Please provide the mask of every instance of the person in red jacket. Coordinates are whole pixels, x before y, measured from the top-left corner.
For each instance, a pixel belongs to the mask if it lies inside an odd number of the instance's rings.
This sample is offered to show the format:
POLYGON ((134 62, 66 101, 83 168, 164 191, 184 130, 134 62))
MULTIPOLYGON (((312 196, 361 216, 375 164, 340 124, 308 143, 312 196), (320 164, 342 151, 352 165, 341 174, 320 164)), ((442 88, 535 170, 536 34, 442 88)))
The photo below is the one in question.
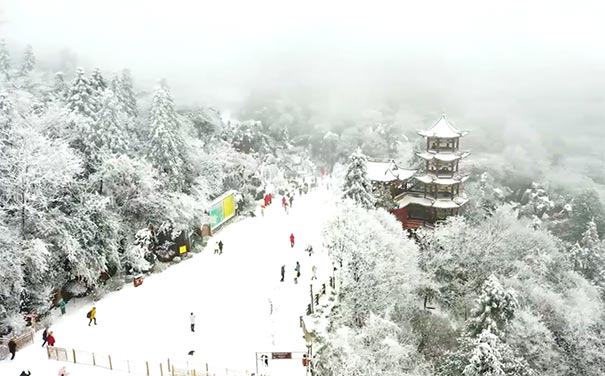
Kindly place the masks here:
POLYGON ((285 196, 283 196, 282 199, 282 207, 284 207, 285 208, 287 204, 287 200, 285 196))
POLYGON ((293 248, 295 243, 295 238, 293 234, 294 233, 291 233, 290 238, 291 247, 293 248))
POLYGON ((55 342, 55 339, 52 331, 50 331, 49 333, 48 331, 47 340, 48 346, 54 346, 55 342))

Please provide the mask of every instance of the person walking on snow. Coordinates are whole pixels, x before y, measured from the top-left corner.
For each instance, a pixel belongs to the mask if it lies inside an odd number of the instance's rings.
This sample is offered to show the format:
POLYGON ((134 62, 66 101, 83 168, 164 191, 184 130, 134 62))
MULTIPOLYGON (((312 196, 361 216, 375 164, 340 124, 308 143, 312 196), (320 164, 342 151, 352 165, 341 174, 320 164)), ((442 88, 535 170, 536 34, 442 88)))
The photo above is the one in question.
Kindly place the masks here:
POLYGON ((61 314, 62 315, 64 315, 66 312, 66 304, 63 298, 61 298, 58 303, 60 308, 61 314))
POLYGON ((310 279, 315 280, 318 278, 316 276, 317 268, 314 264, 312 267, 312 278, 310 279))
POLYGON ((285 274, 285 265, 282 265, 281 268, 281 278, 280 282, 284 282, 285 274))
POLYGON ((191 312, 190 315, 191 331, 191 332, 195 332, 195 316, 193 312, 191 312))
POLYGON ((55 339, 52 331, 49 331, 47 337, 47 342, 49 347, 53 347, 55 343, 55 339))
POLYGON ((12 355, 11 358, 12 361, 15 357, 16 352, 17 348, 17 344, 15 339, 13 336, 8 343, 8 345, 9 353, 12 355))
POLYGON ((296 274, 295 278, 294 279, 296 285, 298 281, 298 279, 300 276, 300 265, 298 261, 297 260, 295 268, 296 274))
POLYGON ((42 334, 43 343, 41 347, 44 347, 45 346, 47 342, 48 332, 48 328, 45 328, 45 329, 42 334))
POLYGON ((290 207, 292 207, 293 201, 294 197, 293 199, 293 194, 289 196, 289 201, 290 207))
POLYGON ((284 207, 284 209, 285 209, 287 205, 287 201, 286 196, 283 196, 282 199, 282 207, 284 207))
POLYGON ((223 252, 223 243, 221 239, 218 243, 219 253, 220 254, 224 253, 223 252))
POLYGON ((292 232, 290 236, 291 237, 289 237, 291 245, 291 248, 293 248, 295 243, 295 238, 292 232))
POLYGON ((311 245, 308 245, 305 250, 306 251, 308 252, 309 256, 311 256, 313 252, 313 249, 311 245))
POLYGON ((97 325, 96 316, 96 307, 93 307, 87 314, 87 318, 89 318, 89 323, 88 325, 89 327, 94 320, 94 324, 97 325))

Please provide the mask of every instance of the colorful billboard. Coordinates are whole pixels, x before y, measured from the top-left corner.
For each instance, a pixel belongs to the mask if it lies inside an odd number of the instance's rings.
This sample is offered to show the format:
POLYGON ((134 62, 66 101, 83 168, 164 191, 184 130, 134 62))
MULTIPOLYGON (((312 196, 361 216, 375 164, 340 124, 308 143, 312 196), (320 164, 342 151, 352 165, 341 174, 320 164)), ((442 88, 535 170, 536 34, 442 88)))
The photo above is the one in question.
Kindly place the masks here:
POLYGON ((216 199, 210 204, 210 208, 208 212, 210 219, 210 226, 212 230, 216 229, 235 215, 236 202, 235 197, 236 191, 231 190, 225 193, 216 199))

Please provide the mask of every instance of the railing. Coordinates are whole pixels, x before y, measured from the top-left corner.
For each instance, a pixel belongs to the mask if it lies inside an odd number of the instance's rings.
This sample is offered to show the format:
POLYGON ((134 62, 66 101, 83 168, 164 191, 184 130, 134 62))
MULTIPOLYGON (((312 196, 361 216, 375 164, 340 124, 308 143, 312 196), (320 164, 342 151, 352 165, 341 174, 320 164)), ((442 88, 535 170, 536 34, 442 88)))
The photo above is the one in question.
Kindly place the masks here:
POLYGON ((156 362, 144 360, 127 360, 107 354, 97 353, 92 353, 85 351, 55 347, 47 347, 48 358, 59 361, 70 362, 76 364, 87 365, 105 368, 111 370, 126 372, 134 375, 157 376, 246 376, 251 374, 247 371, 242 371, 225 368, 221 369, 210 369, 208 363, 204 363, 193 361, 184 361, 167 358, 165 362, 156 362))
MULTIPOLYGON (((32 329, 28 329, 28 330, 20 335, 15 337, 15 341, 17 345, 17 350, 21 349, 25 346, 34 342, 34 332, 32 329)), ((0 337, 0 360, 1 360, 7 357, 9 353, 8 348, 8 343, 12 337, 8 337, 4 338, 0 337)))

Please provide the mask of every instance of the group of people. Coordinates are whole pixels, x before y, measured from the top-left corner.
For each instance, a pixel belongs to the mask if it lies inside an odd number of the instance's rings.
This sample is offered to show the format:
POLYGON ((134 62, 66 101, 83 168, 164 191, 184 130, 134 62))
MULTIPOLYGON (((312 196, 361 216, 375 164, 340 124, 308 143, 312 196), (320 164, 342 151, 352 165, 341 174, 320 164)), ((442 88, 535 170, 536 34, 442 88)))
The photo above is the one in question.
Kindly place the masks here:
MULTIPOLYGON (((42 348, 46 345, 49 347, 53 347, 56 341, 54 335, 53 331, 51 331, 46 327, 42 334, 42 341, 43 339, 42 348)), ((16 337, 14 337, 9 340, 8 345, 8 349, 11 356, 12 361, 15 357, 18 345, 16 337)))
MULTIPOLYGON (((297 261, 294 270, 295 272, 294 283, 297 284, 301 274, 301 267, 299 261, 297 261)), ((285 265, 281 265, 281 277, 280 282, 284 282, 285 276, 285 265)), ((292 232, 289 237, 291 248, 294 248, 295 242, 295 237, 292 232)), ((312 280, 317 279, 316 275, 317 271, 317 268, 314 264, 312 267, 312 280)), ((313 249, 311 245, 308 245, 304 250, 311 256, 313 252, 313 249)))
MULTIPOLYGON (((47 326, 42 333, 42 347, 47 346, 52 348, 55 344, 56 340, 53 332, 47 326)), ((8 345, 9 352, 11 355, 11 361, 15 358, 18 346, 16 337, 14 337, 9 340, 8 345)), ((96 307, 94 307, 87 313, 87 317, 89 320, 89 326, 94 322, 95 325, 97 325, 96 316, 96 307)), ((65 303, 63 299, 60 299, 59 306, 61 310, 61 315, 65 314, 65 303)))

